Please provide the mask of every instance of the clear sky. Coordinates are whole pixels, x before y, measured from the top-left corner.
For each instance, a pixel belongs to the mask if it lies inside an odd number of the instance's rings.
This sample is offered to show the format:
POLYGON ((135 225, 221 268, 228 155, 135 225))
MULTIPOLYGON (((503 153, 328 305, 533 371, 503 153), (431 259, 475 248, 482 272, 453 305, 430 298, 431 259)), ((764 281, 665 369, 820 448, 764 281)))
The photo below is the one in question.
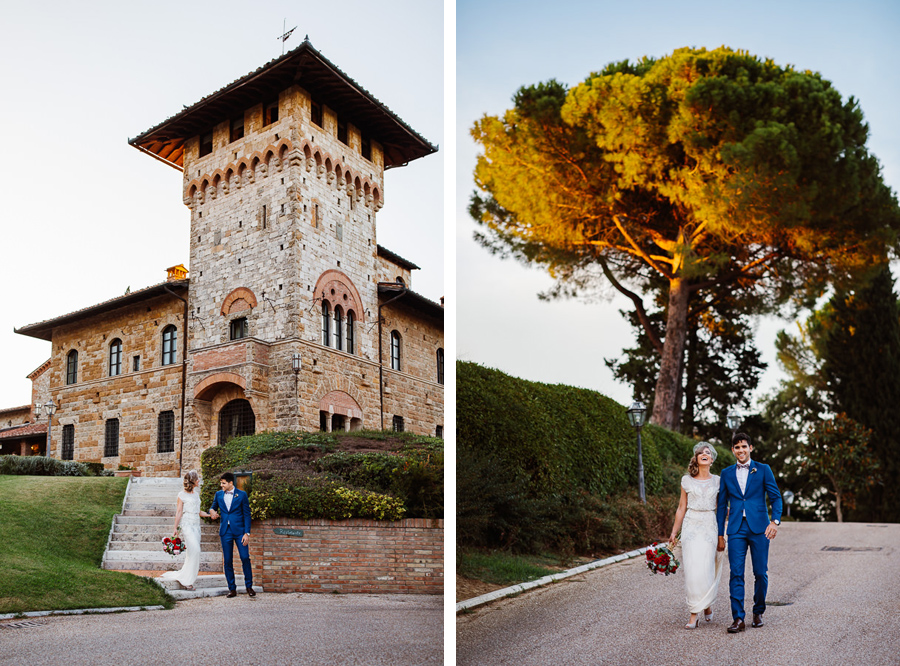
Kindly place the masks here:
MULTIPOLYGON (((683 46, 715 48, 724 45, 803 70, 819 71, 845 97, 856 96, 870 126, 870 148, 881 160, 886 181, 896 192, 900 187, 900 140, 898 70, 900 63, 900 4, 894 0, 758 0, 752 3, 721 0, 645 1, 640 3, 564 0, 551 2, 528 0, 507 1, 457 0, 457 194, 456 209, 457 297, 457 353, 461 359, 479 362, 528 379, 593 388, 623 403, 630 401, 632 388, 616 383, 602 360, 620 356, 622 349, 633 346, 632 332, 618 312, 632 304, 621 296, 590 305, 580 301, 540 302, 536 295, 553 284, 547 273, 491 256, 471 239, 475 226, 466 212, 477 148, 467 132, 483 114, 497 115, 511 107, 511 99, 517 88, 553 78, 572 87, 610 62, 666 55, 683 46)), ((781 376, 775 361, 774 336, 779 329, 792 327, 794 322, 771 318, 758 323, 757 343, 770 368, 763 377, 763 388, 771 388, 781 376)))
POLYGON ((437 302, 444 293, 443 222, 444 125, 443 120, 443 10, 441 3, 410 0, 323 2, 253 2, 225 0, 213 3, 158 1, 151 3, 54 1, 4 4, 0 24, 0 70, 3 86, 0 108, 0 222, 2 226, 0 276, 5 287, 0 324, 0 408, 29 404, 31 397, 27 375, 50 356, 50 343, 15 334, 13 328, 51 318, 166 280, 165 268, 189 261, 189 212, 182 202, 182 173, 130 147, 126 141, 282 54, 282 25, 298 26, 285 47, 296 48, 307 34, 313 46, 442 151, 385 174, 385 205, 378 215, 378 242, 423 268, 413 274, 412 289, 437 302))

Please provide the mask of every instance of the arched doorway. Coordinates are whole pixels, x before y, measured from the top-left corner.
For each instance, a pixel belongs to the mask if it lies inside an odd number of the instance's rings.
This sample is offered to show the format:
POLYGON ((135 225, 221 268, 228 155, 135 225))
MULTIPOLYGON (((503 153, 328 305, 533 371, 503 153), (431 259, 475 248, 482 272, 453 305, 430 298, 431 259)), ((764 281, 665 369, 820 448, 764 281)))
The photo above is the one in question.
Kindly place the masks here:
POLYGON ((235 399, 225 404, 219 412, 218 427, 218 445, 223 444, 236 437, 255 434, 255 415, 249 402, 245 399, 235 399))

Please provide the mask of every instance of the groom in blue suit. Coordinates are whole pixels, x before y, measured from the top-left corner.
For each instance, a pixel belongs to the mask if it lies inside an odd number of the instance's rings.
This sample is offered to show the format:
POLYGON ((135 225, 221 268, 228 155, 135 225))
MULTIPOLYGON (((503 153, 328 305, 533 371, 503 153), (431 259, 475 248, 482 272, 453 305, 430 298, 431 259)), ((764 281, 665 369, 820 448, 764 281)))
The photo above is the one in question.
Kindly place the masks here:
POLYGON ((718 551, 725 550, 726 518, 727 513, 728 552, 730 563, 730 586, 731 608, 734 622, 727 630, 731 634, 744 631, 744 578, 746 555, 749 547, 755 583, 752 627, 762 627, 768 581, 767 575, 769 542, 776 536, 782 513, 782 499, 770 466, 751 460, 752 446, 749 435, 737 433, 733 436, 732 449, 738 464, 727 467, 721 472, 717 508, 718 532, 718 551), (772 514, 770 521, 766 502, 767 496, 771 504, 772 514))
POLYGON ((234 486, 234 475, 230 472, 226 472, 221 475, 220 482, 221 490, 217 492, 210 509, 210 517, 215 520, 221 516, 220 529, 219 533, 223 551, 225 575, 229 590, 227 597, 232 598, 237 595, 233 561, 233 546, 237 546, 242 565, 246 588, 248 595, 254 598, 255 592, 252 587, 252 569, 248 549, 251 525, 251 515, 248 494, 234 486))

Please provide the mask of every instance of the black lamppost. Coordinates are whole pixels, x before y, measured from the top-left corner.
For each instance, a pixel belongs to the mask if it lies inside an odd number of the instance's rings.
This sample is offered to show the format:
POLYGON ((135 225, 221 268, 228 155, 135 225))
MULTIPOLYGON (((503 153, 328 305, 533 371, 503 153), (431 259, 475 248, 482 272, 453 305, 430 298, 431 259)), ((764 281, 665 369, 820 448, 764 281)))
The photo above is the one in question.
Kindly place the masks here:
POLYGON ((784 502, 787 508, 787 516, 790 517, 790 508, 792 503, 794 502, 795 496, 793 492, 789 490, 785 490, 783 493, 784 502))
POLYGON ((644 479, 644 471, 642 457, 641 428, 645 425, 647 410, 645 406, 642 402, 635 400, 632 405, 627 411, 629 423, 635 428, 637 434, 638 456, 639 493, 642 503, 646 503, 644 479))
POLYGON ((732 434, 733 436, 743 421, 743 417, 739 410, 735 409, 728 413, 726 419, 728 427, 732 430, 732 434))
POLYGON ((46 457, 52 457, 52 453, 51 449, 52 443, 51 431, 52 427, 52 417, 56 410, 56 405, 49 399, 43 406, 40 402, 36 403, 34 409, 36 418, 40 418, 42 410, 45 411, 48 417, 48 430, 46 450, 46 457))

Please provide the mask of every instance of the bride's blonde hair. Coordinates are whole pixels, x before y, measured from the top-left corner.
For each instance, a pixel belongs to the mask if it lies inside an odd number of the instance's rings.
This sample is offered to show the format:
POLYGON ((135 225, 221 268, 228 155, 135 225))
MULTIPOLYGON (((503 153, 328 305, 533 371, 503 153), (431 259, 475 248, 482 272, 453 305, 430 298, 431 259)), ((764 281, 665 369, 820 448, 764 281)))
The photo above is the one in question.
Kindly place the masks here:
POLYGON ((184 490, 187 492, 192 492, 195 487, 198 486, 200 481, 198 472, 195 470, 190 470, 184 475, 183 480, 184 490))
POLYGON ((711 463, 716 461, 717 456, 717 452, 713 446, 705 442, 700 442, 693 448, 693 455, 690 461, 688 470, 691 477, 696 477, 699 473, 699 466, 698 457, 703 451, 708 450, 711 458, 711 463))

